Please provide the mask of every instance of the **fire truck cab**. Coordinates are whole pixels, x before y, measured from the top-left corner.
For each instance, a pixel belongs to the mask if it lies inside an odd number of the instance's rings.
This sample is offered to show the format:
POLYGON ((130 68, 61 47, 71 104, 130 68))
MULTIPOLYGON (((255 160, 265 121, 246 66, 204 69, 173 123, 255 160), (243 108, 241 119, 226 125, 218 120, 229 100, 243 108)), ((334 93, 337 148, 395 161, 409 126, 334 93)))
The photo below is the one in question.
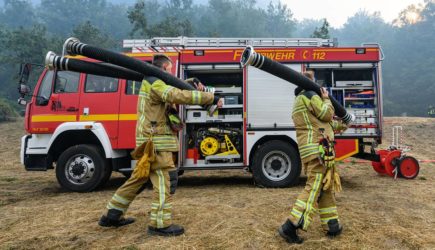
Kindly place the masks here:
MULTIPOLYGON (((254 46, 256 51, 299 72, 310 70, 314 71, 316 82, 328 88, 330 92, 356 119, 349 129, 336 136, 337 160, 352 156, 370 159, 370 154, 364 152, 365 146, 374 146, 382 140, 382 105, 381 72, 382 51, 378 45, 364 45, 357 47, 339 47, 335 41, 330 39, 274 39, 162 37, 144 40, 124 40, 124 48, 129 50, 128 55, 144 61, 150 61, 155 53, 164 53, 172 59, 174 65, 172 73, 182 79, 195 77, 225 100, 223 108, 211 114, 198 105, 188 105, 179 107, 180 116, 185 124, 184 129, 179 133, 180 143, 177 164, 180 173, 185 170, 236 169, 251 171, 256 184, 265 187, 286 187, 296 183, 301 171, 296 132, 291 117, 295 85, 253 67, 242 68, 239 62, 244 48, 248 45, 254 46)), ((135 145, 136 108, 140 82, 66 71, 56 71, 44 70, 38 81, 32 98, 26 105, 25 123, 26 135, 22 137, 21 150, 21 161, 27 170, 44 171, 55 168, 57 179, 62 186, 73 191, 90 191, 104 184, 110 177, 112 170, 129 174, 136 164, 129 156, 135 145)))

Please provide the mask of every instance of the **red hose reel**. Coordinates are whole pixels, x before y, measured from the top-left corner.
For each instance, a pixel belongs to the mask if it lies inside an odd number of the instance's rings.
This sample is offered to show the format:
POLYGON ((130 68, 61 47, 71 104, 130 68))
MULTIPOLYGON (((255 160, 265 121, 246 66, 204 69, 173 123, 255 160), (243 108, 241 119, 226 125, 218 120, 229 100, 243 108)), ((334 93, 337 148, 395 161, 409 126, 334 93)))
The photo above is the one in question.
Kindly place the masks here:
POLYGON ((419 166, 419 162, 413 157, 404 154, 411 149, 409 147, 403 146, 403 126, 394 126, 392 129, 392 144, 388 150, 380 150, 376 151, 376 154, 379 155, 380 161, 378 162, 372 161, 373 169, 377 172, 381 174, 385 174, 391 176, 395 178, 400 177, 407 179, 414 179, 418 175, 420 167, 419 166))
POLYGON ((394 177, 401 177, 407 179, 414 179, 418 175, 420 167, 418 161, 414 157, 405 155, 402 150, 393 148, 388 150, 379 150, 376 152, 380 157, 380 162, 372 161, 372 165, 374 170, 380 174, 385 174, 394 177))

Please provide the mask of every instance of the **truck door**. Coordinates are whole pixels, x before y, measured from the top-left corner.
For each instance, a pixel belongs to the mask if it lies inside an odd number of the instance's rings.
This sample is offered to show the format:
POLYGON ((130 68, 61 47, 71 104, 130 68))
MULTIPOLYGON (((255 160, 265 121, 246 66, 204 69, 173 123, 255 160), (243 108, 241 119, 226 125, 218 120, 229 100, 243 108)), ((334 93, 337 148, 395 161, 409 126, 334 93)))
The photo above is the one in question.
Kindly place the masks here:
POLYGON ((119 103, 120 97, 119 79, 89 74, 84 77, 84 86, 80 98, 79 112, 80 116, 80 121, 93 121, 102 123, 107 133, 113 148, 117 148, 118 136, 119 103))
MULTIPOLYGON (((289 128, 294 125, 291 116, 293 106, 295 85, 254 67, 247 67, 247 78, 249 82, 247 85, 247 122, 248 128, 259 128, 263 129, 268 128, 289 128)), ((299 72, 301 71, 301 64, 286 64, 286 66, 299 72)))
POLYGON ((77 120, 79 98, 78 88, 80 81, 80 73, 61 71, 45 71, 41 79, 36 95, 30 105, 30 131, 33 133, 53 133, 59 124, 66 122, 71 122, 77 120))

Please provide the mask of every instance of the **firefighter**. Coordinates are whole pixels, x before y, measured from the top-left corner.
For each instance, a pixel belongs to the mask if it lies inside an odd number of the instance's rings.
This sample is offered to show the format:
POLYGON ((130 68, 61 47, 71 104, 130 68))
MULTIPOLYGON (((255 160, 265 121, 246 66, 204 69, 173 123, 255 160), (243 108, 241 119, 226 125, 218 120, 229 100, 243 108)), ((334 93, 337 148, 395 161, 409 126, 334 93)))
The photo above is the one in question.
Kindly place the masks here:
MULTIPOLYGON (((134 223, 134 218, 127 218, 123 216, 131 203, 140 191, 142 186, 150 179, 153 186, 153 200, 151 205, 150 222, 148 228, 148 234, 152 235, 173 236, 184 234, 184 228, 172 223, 172 207, 170 191, 169 171, 175 168, 172 155, 179 150, 177 134, 173 132, 167 122, 166 109, 173 104, 190 104, 194 105, 217 104, 218 108, 224 103, 212 93, 182 90, 165 84, 162 80, 152 77, 145 77, 142 83, 138 100, 138 113, 136 131, 136 147, 131 156, 139 160, 132 175, 116 192, 107 205, 107 214, 103 215, 99 221, 99 225, 105 227, 118 227, 134 223)), ((155 55, 152 63, 163 70, 171 73, 172 61, 166 55, 155 55)))
MULTIPOLYGON (((343 231, 339 221, 334 192, 341 190, 340 180, 334 164, 335 153, 333 149, 334 137, 334 131, 344 130, 347 127, 340 121, 333 120, 334 113, 334 109, 329 98, 328 92, 325 88, 321 88, 321 96, 317 95, 314 91, 306 91, 298 87, 295 91, 296 98, 293 109, 292 116, 296 130, 300 157, 307 177, 307 181, 304 189, 297 198, 295 203, 286 222, 278 230, 280 235, 290 243, 302 243, 303 239, 298 236, 297 229, 301 229, 306 231, 315 213, 319 212, 322 227, 328 236, 337 236, 343 231)), ((314 81, 314 75, 312 71, 306 71, 303 75, 314 81)))

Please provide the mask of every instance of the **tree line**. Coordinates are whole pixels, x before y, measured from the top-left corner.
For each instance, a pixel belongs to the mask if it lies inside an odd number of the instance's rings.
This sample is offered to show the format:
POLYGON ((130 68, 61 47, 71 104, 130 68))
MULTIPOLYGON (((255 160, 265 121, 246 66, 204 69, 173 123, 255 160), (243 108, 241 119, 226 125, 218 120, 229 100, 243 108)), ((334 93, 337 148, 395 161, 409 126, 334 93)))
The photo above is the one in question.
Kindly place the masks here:
POLYGON ((13 104, 18 96, 16 89, 18 65, 23 62, 31 62, 41 64, 47 51, 52 50, 59 54, 64 40, 70 36, 78 37, 83 42, 121 51, 122 39, 133 38, 148 38, 158 36, 238 37, 307 37, 338 38, 340 45, 359 45, 363 42, 376 42, 382 45, 385 56, 383 66, 384 115, 392 115, 427 116, 428 107, 435 104, 432 96, 435 92, 435 72, 433 68, 435 57, 435 49, 432 44, 435 39, 434 27, 435 21, 435 2, 426 0, 422 7, 410 6, 399 14, 393 24, 385 22, 378 12, 372 13, 362 10, 351 16, 341 28, 330 28, 326 19, 313 19, 295 20, 290 7, 280 2, 270 2, 266 7, 258 7, 255 0, 208 0, 207 4, 196 4, 191 0, 138 0, 131 5, 105 0, 41 0, 37 5, 28 0, 2 0, 0 6, 0 97, 13 104), (409 13, 417 13, 416 18, 409 20, 409 13))

